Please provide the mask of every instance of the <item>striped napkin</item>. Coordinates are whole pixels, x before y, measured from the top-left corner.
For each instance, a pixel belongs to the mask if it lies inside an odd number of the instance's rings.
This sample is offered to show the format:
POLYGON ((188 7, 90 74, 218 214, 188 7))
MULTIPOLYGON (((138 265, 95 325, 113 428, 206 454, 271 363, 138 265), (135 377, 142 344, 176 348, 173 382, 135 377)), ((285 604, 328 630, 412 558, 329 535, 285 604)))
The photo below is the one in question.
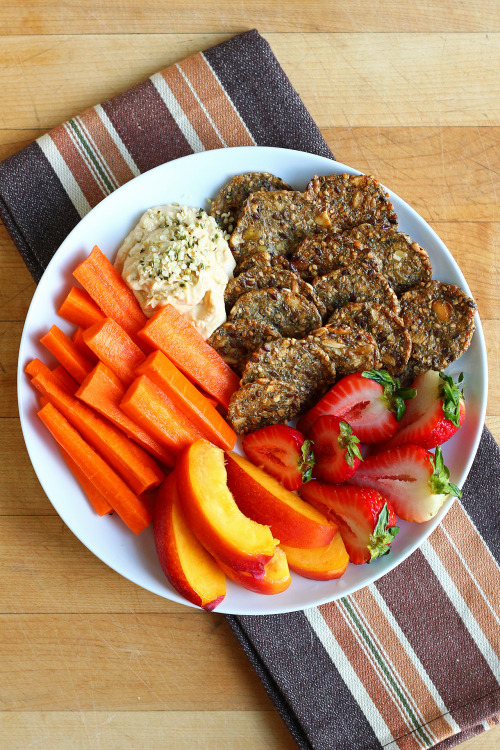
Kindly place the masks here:
MULTIPOLYGON (((449 748, 497 723, 500 710, 500 451, 486 428, 461 502, 456 501, 438 529, 411 557, 376 583, 334 603, 288 615, 227 617, 231 626, 300 748, 319 750, 409 750, 432 747, 449 748)), ((332 157, 326 143, 267 45, 254 29, 166 69, 131 90, 68 121, 0 164, 0 215, 34 277, 38 280, 57 247, 82 216, 119 185, 163 162, 204 149, 257 144, 292 148, 332 157)))

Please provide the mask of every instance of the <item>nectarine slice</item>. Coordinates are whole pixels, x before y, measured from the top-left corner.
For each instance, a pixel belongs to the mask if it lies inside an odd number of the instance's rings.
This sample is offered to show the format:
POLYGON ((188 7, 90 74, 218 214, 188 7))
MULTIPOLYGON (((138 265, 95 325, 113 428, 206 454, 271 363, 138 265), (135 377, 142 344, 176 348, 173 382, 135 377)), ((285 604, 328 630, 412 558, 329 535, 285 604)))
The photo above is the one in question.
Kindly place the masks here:
POLYGON ((291 578, 285 553, 277 546, 274 556, 264 567, 264 576, 261 578, 257 578, 246 572, 233 569, 220 561, 219 564, 226 575, 238 584, 247 589, 254 592, 267 595, 271 595, 280 593, 287 589, 291 582, 291 578))
POLYGON ((283 543, 296 547, 309 548, 323 547, 332 540, 337 530, 337 526, 314 507, 292 492, 286 489, 274 478, 245 458, 235 453, 227 453, 227 482, 239 508, 247 516, 260 523, 269 525, 273 534, 283 543))
POLYGON ((298 548, 282 545, 282 548, 286 555, 290 569, 304 577, 315 580, 329 580, 341 577, 345 571, 349 560, 349 556, 345 548, 340 532, 337 532, 331 542, 326 546, 314 549, 298 548))
POLYGON ((273 556, 278 540, 274 539, 269 527, 258 523, 245 516, 239 509, 228 487, 223 450, 205 440, 198 440, 182 452, 176 468, 179 495, 189 523, 201 544, 217 559, 235 569, 244 570, 260 577, 264 576, 264 566, 273 556))
POLYGON ((226 580, 223 572, 211 555, 207 552, 190 529, 181 506, 177 491, 176 475, 173 471, 164 481, 157 494, 153 523, 155 544, 161 566, 167 578, 174 588, 190 602, 209 611, 213 610, 224 598, 226 593, 226 580))

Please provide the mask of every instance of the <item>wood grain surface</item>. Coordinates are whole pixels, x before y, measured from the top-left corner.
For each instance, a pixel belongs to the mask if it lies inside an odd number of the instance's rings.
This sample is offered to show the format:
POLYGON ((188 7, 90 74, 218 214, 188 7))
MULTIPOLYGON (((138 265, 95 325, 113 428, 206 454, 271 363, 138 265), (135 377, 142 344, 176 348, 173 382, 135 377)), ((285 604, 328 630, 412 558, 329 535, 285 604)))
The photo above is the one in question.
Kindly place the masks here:
MULTIPOLYGON (((440 235, 460 265, 478 304, 488 348, 490 385, 486 424, 500 440, 500 217, 497 204, 500 193, 500 13, 497 0, 447 0, 301 1, 171 0, 167 3, 137 0, 71 2, 67 0, 4 0, 0 5, 0 159, 8 156, 68 117, 127 88, 174 61, 252 27, 259 27, 339 160, 376 176, 412 205, 440 235)), ((23 323, 35 286, 4 227, 0 225, 0 596, 0 747, 12 750, 28 748, 128 750, 132 748, 202 748, 292 750, 295 745, 221 615, 207 615, 161 599, 128 582, 95 558, 71 533, 53 509, 37 481, 23 443, 16 407, 16 359, 23 323)), ((491 750, 500 747, 499 726, 462 744, 463 750, 491 750)))

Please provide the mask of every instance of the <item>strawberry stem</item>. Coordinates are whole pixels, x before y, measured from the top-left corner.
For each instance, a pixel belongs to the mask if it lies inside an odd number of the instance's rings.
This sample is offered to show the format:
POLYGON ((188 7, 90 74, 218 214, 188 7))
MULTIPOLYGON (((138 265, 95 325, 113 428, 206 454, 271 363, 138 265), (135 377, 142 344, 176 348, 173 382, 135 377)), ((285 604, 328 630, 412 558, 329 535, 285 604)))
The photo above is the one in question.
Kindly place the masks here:
POLYGON ((359 438, 354 435, 351 427, 346 421, 340 421, 339 425, 340 429, 340 433, 338 439, 339 448, 346 451, 344 455, 344 459, 349 466, 353 467, 355 457, 362 461, 363 459, 358 445, 360 442, 359 438))
POLYGON ((463 389, 463 373, 460 373, 456 385, 452 378, 440 371, 439 376, 441 380, 439 391, 439 395, 443 404, 443 413, 446 418, 456 426, 460 427, 460 406, 461 402, 464 398, 463 389))
POLYGON ((432 494, 445 494, 455 496, 461 498, 462 494, 461 490, 454 484, 449 482, 450 472, 444 463, 441 447, 439 445, 435 451, 434 458, 431 453, 431 460, 434 470, 429 480, 429 484, 431 488, 432 494))
POLYGON ((386 502, 380 512, 378 518, 376 526, 370 538, 370 542, 367 546, 371 556, 370 561, 385 555, 390 552, 390 545, 399 531, 401 527, 394 526, 387 528, 389 517, 388 507, 386 502))
POLYGON ((383 396, 387 405, 387 408, 395 414, 396 421, 400 421, 406 409, 405 401, 414 398, 418 392, 412 388, 402 388, 398 379, 392 378, 386 370, 370 370, 362 372, 362 376, 372 380, 383 386, 383 396))
POLYGON ((309 440, 305 440, 301 447, 301 458, 299 458, 298 465, 299 470, 302 476, 303 485, 312 479, 312 470, 316 463, 315 457, 312 449, 313 441, 309 440))

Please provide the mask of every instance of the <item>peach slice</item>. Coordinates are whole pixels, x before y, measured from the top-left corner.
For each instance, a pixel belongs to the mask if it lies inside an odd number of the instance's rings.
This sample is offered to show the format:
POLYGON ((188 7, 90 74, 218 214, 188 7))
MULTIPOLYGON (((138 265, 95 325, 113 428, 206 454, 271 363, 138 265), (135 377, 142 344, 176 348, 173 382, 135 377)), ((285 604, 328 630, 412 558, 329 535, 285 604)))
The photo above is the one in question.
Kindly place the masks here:
POLYGON ((346 570, 349 560, 349 556, 345 548, 340 532, 337 532, 331 542, 323 547, 312 549, 298 548, 282 545, 282 548, 286 555, 290 569, 304 577, 315 580, 329 580, 341 577, 346 570))
POLYGON ((190 602, 210 612, 224 599, 226 592, 226 579, 221 569, 213 558, 198 541, 188 525, 178 496, 175 472, 171 472, 162 484, 158 491, 153 522, 155 544, 161 566, 167 578, 174 588, 190 602))
POLYGON ((223 450, 205 440, 198 440, 182 452, 176 468, 178 492, 189 524, 200 542, 212 555, 230 567, 248 572, 261 577, 265 575, 264 566, 273 557, 278 540, 274 539, 269 527, 258 523, 245 516, 238 507, 228 487, 223 450))
POLYGON ((263 578, 258 578, 246 572, 233 569, 220 561, 218 561, 224 573, 236 583, 249 590, 260 594, 271 595, 280 593, 287 589, 291 582, 291 578, 285 553, 278 546, 273 557, 264 567, 264 574, 263 578))
POLYGON ((297 495, 283 487, 278 481, 243 457, 235 453, 227 453, 227 482, 239 508, 245 515, 260 523, 269 525, 273 534, 280 539, 280 543, 303 548, 313 548, 325 546, 332 540, 338 527, 318 510, 297 495))

